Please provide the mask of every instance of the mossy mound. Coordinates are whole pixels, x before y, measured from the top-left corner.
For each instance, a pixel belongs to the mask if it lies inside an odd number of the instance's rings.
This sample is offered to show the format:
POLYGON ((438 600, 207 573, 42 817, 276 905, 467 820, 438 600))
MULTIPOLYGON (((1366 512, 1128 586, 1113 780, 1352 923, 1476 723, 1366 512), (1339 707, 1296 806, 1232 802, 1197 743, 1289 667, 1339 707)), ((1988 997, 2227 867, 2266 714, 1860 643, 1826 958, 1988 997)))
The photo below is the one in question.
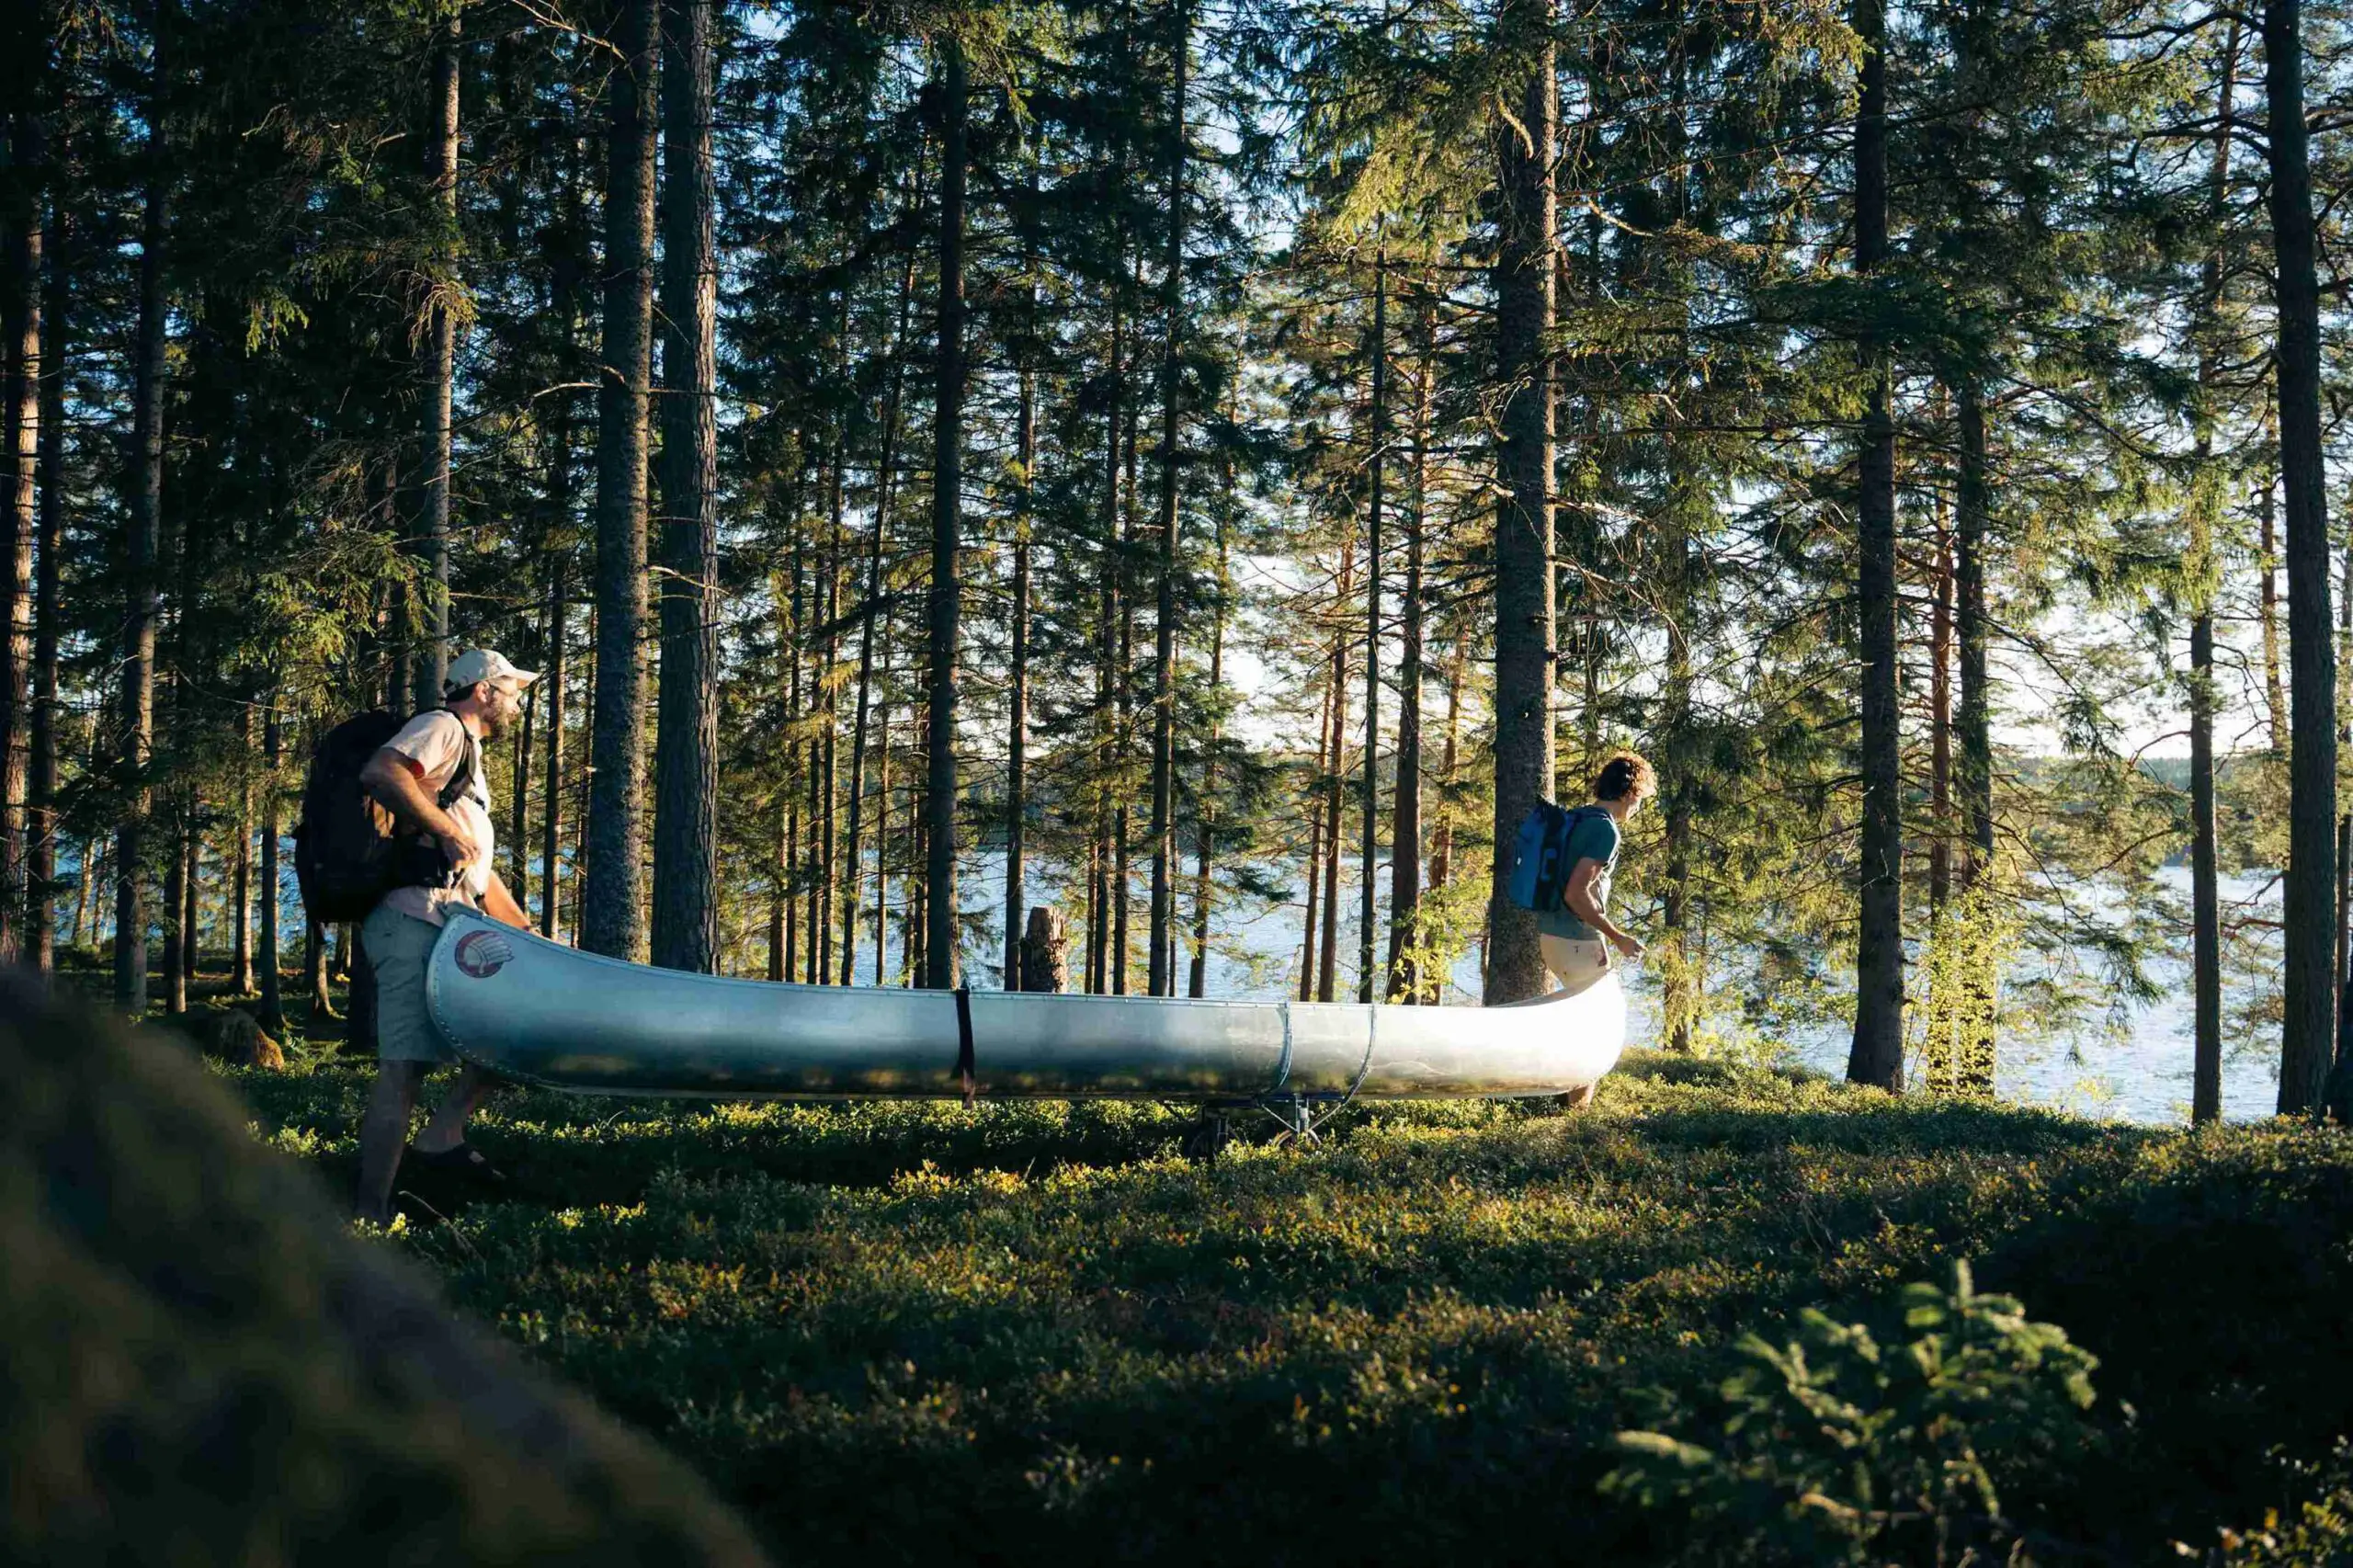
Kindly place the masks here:
POLYGON ((176 1043, 128 1030, 46 994, 25 974, 0 974, 0 1459, 10 1480, 0 1558, 13 1562, 226 1564, 534 1562, 758 1562, 750 1536, 690 1472, 451 1315, 416 1272, 353 1235, 298 1164, 253 1142, 244 1108, 176 1043))

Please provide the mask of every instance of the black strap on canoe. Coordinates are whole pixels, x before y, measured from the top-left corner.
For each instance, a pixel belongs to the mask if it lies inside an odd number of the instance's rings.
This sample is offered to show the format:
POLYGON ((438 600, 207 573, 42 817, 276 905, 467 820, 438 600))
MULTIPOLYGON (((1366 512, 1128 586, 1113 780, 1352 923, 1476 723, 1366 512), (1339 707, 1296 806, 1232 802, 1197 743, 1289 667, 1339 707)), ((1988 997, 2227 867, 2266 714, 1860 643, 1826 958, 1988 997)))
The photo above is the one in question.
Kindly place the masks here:
POLYGON ((958 1069, 961 1083, 964 1104, 967 1109, 973 1108, 976 1096, 974 1042, 968 985, 961 984, 955 990, 958 1027, 960 1040, 958 1069))

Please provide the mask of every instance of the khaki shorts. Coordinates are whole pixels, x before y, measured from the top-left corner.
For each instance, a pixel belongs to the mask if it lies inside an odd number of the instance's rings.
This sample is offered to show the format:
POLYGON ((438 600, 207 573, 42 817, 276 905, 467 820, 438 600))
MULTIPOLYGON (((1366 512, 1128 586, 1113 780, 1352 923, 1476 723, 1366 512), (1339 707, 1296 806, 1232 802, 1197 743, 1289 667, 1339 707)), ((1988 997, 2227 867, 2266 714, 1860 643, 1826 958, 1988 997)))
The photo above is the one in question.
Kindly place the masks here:
POLYGON ((1544 934, 1540 937, 1542 963, 1566 993, 1574 994, 1586 990, 1608 972, 1611 966, 1610 949, 1605 939, 1575 939, 1544 934))
POLYGON ((455 1057, 429 1017, 426 988, 426 964, 441 928, 380 904, 361 926, 364 949, 377 980, 377 1040, 379 1060, 428 1062, 455 1062, 455 1057))

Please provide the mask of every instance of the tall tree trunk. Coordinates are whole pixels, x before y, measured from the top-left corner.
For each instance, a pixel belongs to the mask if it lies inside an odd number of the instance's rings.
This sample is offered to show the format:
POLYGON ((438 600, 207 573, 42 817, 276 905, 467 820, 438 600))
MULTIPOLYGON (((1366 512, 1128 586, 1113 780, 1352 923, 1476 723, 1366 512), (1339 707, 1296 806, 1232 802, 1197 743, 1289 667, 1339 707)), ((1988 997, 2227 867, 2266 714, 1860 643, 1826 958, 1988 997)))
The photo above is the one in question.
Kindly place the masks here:
MULTIPOLYGON (((869 548, 860 627, 857 703, 851 748, 851 776, 846 851, 847 887, 841 971, 845 984, 851 983, 859 915, 865 761, 868 750, 878 622, 881 621, 886 528, 894 496, 897 450, 904 383, 904 350, 911 331, 915 257, 911 250, 902 269, 897 324, 891 347, 892 366, 881 418, 881 447, 877 465, 874 523, 869 548)), ((888 848, 878 823, 877 985, 882 984, 882 861, 888 848)), ((920 203, 919 188, 911 198, 911 203, 920 203)))
POLYGON ((237 740, 235 834, 232 868, 232 922, 231 993, 240 998, 254 994, 251 933, 253 809, 253 786, 251 775, 252 731, 252 706, 248 704, 239 711, 237 740))
POLYGON ((844 472, 847 461, 847 436, 839 437, 831 492, 824 558, 823 673, 818 703, 824 721, 818 766, 819 803, 811 938, 817 984, 833 983, 833 934, 835 893, 836 805, 839 678, 839 620, 844 543, 844 472))
POLYGON ((1324 852, 1324 790, 1336 764, 1333 757, 1333 691, 1328 678, 1322 684, 1322 700, 1317 735, 1318 747, 1307 797, 1310 837, 1304 860, 1305 881, 1304 914, 1299 1000, 1313 1001, 1319 974, 1318 944, 1321 883, 1324 852))
POLYGON ((1959 788, 1966 847, 1962 883, 1972 888, 1992 870, 1994 855, 1993 756, 1991 741, 1985 563, 1990 503, 1985 408, 1981 389, 1972 381, 1964 381, 1958 390, 1960 463, 1956 494, 1956 635, 1959 683, 1956 720, 1959 788))
POLYGON ((201 948, 200 895, 204 853, 204 838, 194 819, 201 817, 200 803, 191 802, 191 820, 184 834, 185 859, 182 885, 182 900, 181 998, 184 1012, 187 998, 201 975, 201 948))
POLYGON ((779 648, 785 676, 785 717, 780 811, 782 824, 778 874, 784 886, 782 945, 784 979, 805 983, 801 948, 802 871, 801 857, 801 812, 809 790, 801 676, 806 636, 804 544, 801 536, 801 521, 796 503, 793 514, 789 595, 781 602, 789 608, 789 619, 779 627, 779 648))
POLYGON ((2267 416, 2266 464, 2256 496, 2258 523, 2259 592, 2258 608, 2264 667, 2264 683, 2269 746, 2274 755, 2284 759, 2288 754, 2290 724, 2283 670, 2277 575, 2279 563, 2277 529, 2277 418, 2275 410, 2267 416))
POLYGON ((174 790, 165 836, 168 857, 165 881, 162 964, 165 992, 165 1013, 174 1018, 184 1016, 188 1008, 187 952, 196 937, 188 916, 189 849, 188 812, 174 790))
MULTIPOLYGON (((1496 266, 1498 384, 1507 390, 1500 416, 1499 483, 1503 491, 1495 529, 1495 610, 1494 842, 1509 845, 1520 821, 1554 783, 1551 673, 1554 655, 1553 511, 1555 369, 1551 343, 1554 324, 1556 204, 1554 167, 1558 102, 1551 0, 1510 0, 1503 23, 1510 41, 1528 50, 1518 118, 1504 116, 1495 133, 1499 160, 1500 228, 1496 266)), ((1535 917, 1504 896, 1508 866, 1498 854, 1492 876, 1484 1000, 1491 1006, 1534 996, 1543 989, 1544 976, 1535 917)))
POLYGON ((452 415, 460 240, 457 201, 462 0, 438 0, 433 109, 427 155, 433 192, 435 272, 430 278, 426 340, 424 459, 426 479, 421 533, 422 635, 413 670, 415 709, 438 707, 449 661, 452 415))
POLYGON ((257 960, 259 988, 258 1021, 265 1032, 276 1037, 285 1032, 281 985, 279 805, 282 788, 278 773, 282 745, 280 703, 283 688, 273 679, 265 691, 263 726, 263 775, 260 800, 261 856, 260 862, 261 900, 257 960))
MULTIPOLYGON (((1895 555, 1894 435, 1890 407, 1891 372, 1886 349, 1875 334, 1867 333, 1861 347, 1869 399, 1863 429, 1858 511, 1858 597, 1862 669, 1860 722, 1863 784, 1856 1021, 1847 1075, 1850 1081, 1900 1091, 1903 1074, 1902 856, 1895 555)), ((1886 31, 1882 0, 1857 0, 1855 27, 1862 48, 1861 84, 1855 146, 1856 273, 1867 280, 1879 271, 1888 256, 1886 31)))
MULTIPOLYGON (((2278 338, 2276 355, 2288 593, 2290 687, 2290 842, 2284 904, 2284 989, 2279 1111, 2320 1113, 2336 1041, 2331 911, 2335 867, 2336 722, 2321 403, 2319 303, 2303 83, 2303 56, 2299 0, 2266 0, 2263 14, 2278 338)), ((2348 1062, 2334 1098, 2353 1100, 2353 1062, 2348 1062)))
POLYGON ((1017 459, 1019 469, 1015 499, 1007 738, 1005 990, 1020 990, 1022 985, 1021 943, 1026 933, 1025 875, 1029 639, 1031 577, 1031 475, 1036 455, 1034 370, 1026 362, 1020 369, 1017 434, 1017 459))
MULTIPOLYGON (((58 180, 45 250, 46 273, 40 355, 38 545, 28 789, 28 910, 23 956, 40 973, 51 973, 54 962, 58 759, 60 596, 64 533, 64 462, 65 345, 70 278, 66 255, 68 196, 62 179, 58 180)), ((61 142, 57 164, 65 167, 69 159, 61 142)), ((85 850, 83 881, 88 881, 88 855, 85 850)))
MULTIPOLYGON (((1115 790, 1111 846, 1112 928, 1111 990, 1114 994, 1128 995, 1131 908, 1131 859, 1133 847, 1131 805, 1135 732, 1133 708, 1136 534, 1139 511, 1138 476, 1140 410, 1131 407, 1124 432, 1123 520, 1119 574, 1120 585, 1119 613, 1112 674, 1115 699, 1115 790)), ((1141 256, 1137 259, 1137 292, 1141 296, 1141 256)))
POLYGON ((1333 722, 1332 767, 1324 782, 1326 792, 1326 823, 1324 840, 1325 857, 1320 965, 1316 994, 1318 1001, 1331 1002, 1336 997, 1337 914, 1346 777, 1345 740, 1347 731, 1348 701, 1347 684, 1350 639, 1347 627, 1347 608, 1353 589, 1354 539, 1344 539, 1336 588, 1337 613, 1331 676, 1333 722))
POLYGON ((124 625, 120 768, 125 808, 117 828, 114 996, 117 1007, 136 1017, 148 1008, 147 909, 144 879, 153 794, 146 778, 153 749, 156 643, 161 605, 158 568, 163 474, 163 426, 167 357, 168 308, 164 274, 167 241, 169 166, 164 119, 167 7, 158 7, 156 46, 150 90, 134 368, 131 463, 127 464, 129 539, 126 562, 127 608, 124 625))
MULTIPOLYGON (((1673 490, 1663 528, 1666 582, 1663 586, 1668 608, 1661 729, 1668 776, 1664 791, 1665 883, 1661 923, 1666 935, 1660 983, 1665 1043, 1669 1051, 1688 1054, 1694 1050, 1699 998, 1690 938, 1694 781, 1688 765, 1693 676, 1688 632, 1693 608, 1693 531, 1696 506, 1702 504, 1684 454, 1678 449, 1670 460, 1673 490)), ((1676 434, 1666 438, 1680 447, 1676 434)))
MULTIPOLYGON (((2189 704, 2192 843, 2194 1035, 2192 1121, 2202 1125, 2221 1117, 2222 1016, 2220 904, 2213 735, 2217 705, 2213 669, 2213 608, 2221 570, 2212 532, 2219 495, 2211 473, 2213 390, 2220 372, 2215 358, 2216 312, 2221 301, 2224 259, 2219 249, 2206 256, 2200 290, 2198 431, 2187 567, 2191 602, 2189 704)), ((2208 187, 2208 216, 2218 222, 2225 216, 2231 144, 2228 119, 2235 90, 2240 30, 2235 19, 2230 24, 2217 97, 2218 120, 2208 187)))
POLYGON ((1427 288, 1417 290, 1415 363, 1406 518, 1406 574, 1402 601, 1400 702, 1392 828, 1392 881, 1386 991, 1389 998, 1415 1005, 1424 999, 1418 955, 1421 945, 1419 908, 1422 847, 1422 704, 1425 664, 1424 585, 1428 429, 1435 328, 1433 301, 1427 288))
MULTIPOLYGON (((904 957, 902 983, 908 988, 921 987, 927 973, 925 955, 928 932, 926 902, 927 881, 921 869, 927 866, 926 813, 922 800, 910 799, 911 825, 914 836, 902 937, 904 957)), ((920 710, 910 716, 916 766, 920 777, 928 777, 925 748, 927 739, 927 715, 920 710)), ((915 795, 915 779, 910 779, 910 796, 915 795)))
MULTIPOLYGON (((1448 692, 1448 712, 1446 739, 1440 764, 1441 805, 1433 835, 1429 885, 1432 894, 1447 887, 1451 878, 1454 824, 1452 793, 1458 783, 1461 730, 1461 696, 1469 661, 1468 630, 1459 631, 1446 678, 1448 692)), ((1442 994, 1447 976, 1431 976, 1433 1001, 1442 994)))
POLYGON ((307 921, 306 925, 304 963, 305 990, 310 1002, 306 1033, 319 1035, 322 1022, 334 1020, 336 1016, 332 1007, 328 945, 325 928, 317 921, 307 921))
POLYGON ((98 928, 103 923, 103 903, 97 904, 99 914, 93 915, 92 893, 105 882, 105 842, 96 834, 85 836, 79 850, 74 909, 63 938, 70 948, 95 947, 99 939, 98 928))
POLYGON ((47 373, 43 365, 43 187, 48 177, 43 124, 29 101, 17 104, 10 115, 11 209, 6 215, 5 301, 0 312, 6 329, 5 381, 0 382, 0 420, 4 420, 9 491, 0 513, 0 963, 17 960, 30 914, 28 905, 27 819, 32 697, 33 557, 42 395, 47 373))
POLYGON ((967 115, 966 67, 960 45, 950 38, 941 49, 942 135, 932 551, 927 596, 927 770, 925 809, 926 927, 924 985, 948 990, 957 985, 957 663, 961 605, 960 581, 961 446, 965 385, 963 245, 967 115))
MULTIPOLYGON (((529 800, 541 691, 537 681, 525 691, 520 733, 514 756, 510 787, 510 822, 505 843, 510 863, 506 873, 509 892, 517 906, 528 914, 530 901, 530 823, 529 800)), ((543 602, 539 624, 539 667, 545 669, 546 611, 543 602)))
POLYGON ((1378 784, 1380 721, 1383 489, 1388 424, 1387 300, 1385 246, 1377 249, 1372 345, 1371 430, 1368 497, 1367 594, 1364 745, 1361 762, 1359 951, 1358 1002, 1368 1005, 1387 994, 1375 962, 1377 919, 1377 865, 1380 808, 1378 784))
MULTIPOLYGON (((561 858, 563 815, 568 644, 568 545, 558 544, 550 553, 548 666, 542 680, 548 714, 548 752, 544 782, 540 877, 541 893, 540 935, 550 940, 558 940, 561 920, 562 868, 561 858)), ((561 465, 569 473, 568 427, 559 446, 561 465)), ((567 515, 569 483, 564 485, 567 515)))
POLYGON ((665 562, 656 733, 652 957, 662 967, 708 973, 715 968, 718 946, 717 822, 719 557, 716 501, 714 173, 712 149, 714 0, 663 0, 663 368, 661 485, 665 562))
MULTIPOLYGON (((1199 797, 1192 947, 1187 994, 1196 999, 1205 996, 1212 900, 1211 869, 1216 839, 1218 773, 1218 755, 1222 736, 1222 718, 1211 719, 1206 763, 1199 797)), ((1211 704, 1219 704, 1222 696, 1222 657, 1230 587, 1228 536, 1222 517, 1218 527, 1218 573, 1212 622, 1209 686, 1211 704)), ((1229 516, 1234 480, 1233 462, 1228 459, 1224 479, 1229 516)))
POLYGON ((1931 736, 1929 903, 1932 926, 1949 901, 1951 883, 1952 684, 1951 680, 1954 583, 1951 533, 1938 498, 1930 642, 1930 710, 1931 736))
POLYGON ((1174 778, 1178 458, 1182 412, 1180 408, 1187 119, 1186 101, 1190 40, 1189 6, 1179 0, 1173 17, 1171 122, 1168 153, 1168 231, 1164 269, 1164 352, 1162 371, 1161 494, 1158 534, 1151 832, 1153 858, 1149 925, 1148 994, 1157 997, 1174 994, 1174 904, 1176 868, 1174 778))
POLYGON ((878 988, 887 983, 886 954, 887 947, 891 785, 890 771, 890 718, 887 706, 877 714, 877 763, 876 880, 874 983, 878 988))
POLYGON ((600 351, 596 684, 581 942, 591 952, 633 960, 643 957, 646 942, 642 866, 645 710, 643 643, 647 611, 647 474, 654 244, 657 0, 621 0, 611 38, 618 62, 610 77, 603 332, 600 351))

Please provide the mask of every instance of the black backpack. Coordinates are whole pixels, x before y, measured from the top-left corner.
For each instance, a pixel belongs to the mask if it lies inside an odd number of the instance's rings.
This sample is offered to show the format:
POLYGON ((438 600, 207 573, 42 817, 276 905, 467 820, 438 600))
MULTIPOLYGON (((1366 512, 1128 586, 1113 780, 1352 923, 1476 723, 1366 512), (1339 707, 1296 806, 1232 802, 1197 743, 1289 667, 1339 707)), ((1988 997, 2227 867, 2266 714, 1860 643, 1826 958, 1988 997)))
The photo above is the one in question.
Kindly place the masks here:
MULTIPOLYGON (((421 832, 397 821, 361 782, 361 774, 372 757, 399 733, 407 722, 388 710, 374 710, 347 720, 326 733, 314 751, 306 779, 301 818, 295 831, 295 869, 309 918, 325 925, 364 919, 386 893, 399 887, 446 885, 448 863, 438 846, 425 845, 421 832)), ((468 731, 460 764, 437 798, 446 812, 466 790, 477 767, 474 739, 468 731)))

